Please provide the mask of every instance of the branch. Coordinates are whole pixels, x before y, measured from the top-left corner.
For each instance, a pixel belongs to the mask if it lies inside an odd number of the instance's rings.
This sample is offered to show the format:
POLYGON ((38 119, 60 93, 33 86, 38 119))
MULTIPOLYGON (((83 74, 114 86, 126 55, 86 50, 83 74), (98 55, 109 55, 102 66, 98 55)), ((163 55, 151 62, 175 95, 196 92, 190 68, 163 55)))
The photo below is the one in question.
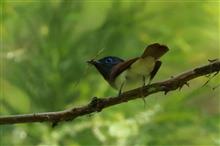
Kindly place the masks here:
POLYGON ((76 107, 62 111, 54 112, 39 113, 29 114, 17 115, 5 116, 1 116, 0 119, 0 124, 12 124, 21 123, 42 122, 49 122, 53 123, 54 126, 58 123, 62 121, 69 121, 81 116, 96 112, 99 112, 108 107, 139 98, 142 98, 157 92, 165 92, 165 94, 170 91, 175 90, 179 88, 181 89, 184 85, 188 85, 188 81, 201 76, 208 75, 215 73, 216 76, 219 71, 220 71, 220 62, 219 60, 209 61, 211 62, 207 65, 206 65, 192 69, 192 70, 185 72, 177 76, 167 80, 160 82, 155 83, 123 93, 119 96, 112 97, 100 98, 94 97, 91 102, 86 105, 80 107, 76 107))

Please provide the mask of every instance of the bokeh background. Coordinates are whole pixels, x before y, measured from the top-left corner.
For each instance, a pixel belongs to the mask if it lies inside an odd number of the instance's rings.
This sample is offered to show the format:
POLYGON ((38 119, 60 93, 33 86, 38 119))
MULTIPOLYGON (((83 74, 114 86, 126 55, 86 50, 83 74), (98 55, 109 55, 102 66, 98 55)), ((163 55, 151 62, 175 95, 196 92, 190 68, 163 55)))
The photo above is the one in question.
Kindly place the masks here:
MULTIPOLYGON (((220 5, 218 1, 196 1, 192 2, 176 1, 137 1, 139 2, 109 0, 103 2, 99 1, 57 0, 30 0, 26 1, 20 0, 3 0, 0 4, 1 8, 0 31, 1 35, 0 66, 1 71, 0 78, 0 115, 5 115, 57 111, 88 103, 94 96, 103 97, 117 95, 117 91, 113 90, 103 79, 94 68, 87 66, 86 61, 97 55, 99 51, 103 50, 98 58, 108 55, 119 56, 125 59, 139 56, 147 45, 157 42, 168 45, 171 50, 162 58, 163 64, 154 81, 164 80, 194 67, 208 63, 208 59, 220 58, 220 46, 220 5)), ((220 145, 220 108, 219 85, 220 77, 216 76, 205 87, 201 87, 209 78, 201 77, 190 82, 190 88, 185 87, 180 91, 171 92, 166 95, 159 93, 149 96, 146 100, 146 106, 140 99, 106 109, 99 113, 81 117, 71 122, 62 123, 53 129, 49 123, 22 124, 0 126, 0 146, 77 146, 94 145, 107 146, 111 145, 130 146, 175 145, 191 145, 216 146, 220 145)))

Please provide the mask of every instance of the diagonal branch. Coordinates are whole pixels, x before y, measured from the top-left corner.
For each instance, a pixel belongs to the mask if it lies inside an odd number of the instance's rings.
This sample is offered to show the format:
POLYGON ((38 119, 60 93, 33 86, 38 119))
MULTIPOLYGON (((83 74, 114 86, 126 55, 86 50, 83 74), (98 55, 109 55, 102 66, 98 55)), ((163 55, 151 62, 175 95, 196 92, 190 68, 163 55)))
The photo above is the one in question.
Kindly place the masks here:
POLYGON ((145 97, 151 94, 158 92, 165 92, 165 94, 170 91, 180 88, 185 85, 188 85, 188 81, 198 77, 210 74, 215 73, 217 74, 220 70, 220 61, 218 60, 214 60, 216 61, 212 61, 207 65, 206 65, 192 69, 192 70, 185 72, 177 76, 167 80, 160 82, 154 83, 150 85, 148 85, 143 88, 138 88, 124 93, 117 97, 112 97, 100 98, 94 97, 91 102, 86 105, 80 107, 76 107, 62 111, 54 112, 39 113, 29 114, 17 115, 5 116, 1 116, 0 119, 0 124, 13 124, 20 123, 43 122, 50 122, 54 125, 62 121, 67 121, 72 120, 80 116, 86 115, 95 112, 100 112, 102 109, 115 105, 132 100, 139 98, 145 97))

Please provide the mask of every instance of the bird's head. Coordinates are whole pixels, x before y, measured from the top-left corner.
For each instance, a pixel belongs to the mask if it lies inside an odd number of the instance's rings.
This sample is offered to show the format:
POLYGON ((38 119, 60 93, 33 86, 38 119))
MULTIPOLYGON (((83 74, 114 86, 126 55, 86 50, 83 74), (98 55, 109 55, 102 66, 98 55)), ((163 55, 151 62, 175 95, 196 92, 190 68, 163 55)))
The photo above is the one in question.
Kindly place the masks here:
POLYGON ((109 56, 102 58, 98 60, 93 60, 93 59, 86 62, 93 65, 96 67, 96 68, 102 75, 105 79, 105 80, 109 81, 109 78, 112 70, 114 66, 124 61, 125 60, 123 60, 120 58, 112 56, 109 56))

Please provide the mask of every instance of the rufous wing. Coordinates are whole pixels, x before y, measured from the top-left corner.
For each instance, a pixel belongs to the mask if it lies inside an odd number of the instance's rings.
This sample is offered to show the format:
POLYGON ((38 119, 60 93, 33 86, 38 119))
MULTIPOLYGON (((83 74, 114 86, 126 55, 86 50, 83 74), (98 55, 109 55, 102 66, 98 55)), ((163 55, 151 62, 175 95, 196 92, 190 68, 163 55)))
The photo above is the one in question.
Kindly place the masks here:
POLYGON ((117 76, 127 69, 135 62, 140 58, 138 57, 131 59, 120 63, 115 66, 112 70, 110 77, 110 81, 114 81, 117 76))

